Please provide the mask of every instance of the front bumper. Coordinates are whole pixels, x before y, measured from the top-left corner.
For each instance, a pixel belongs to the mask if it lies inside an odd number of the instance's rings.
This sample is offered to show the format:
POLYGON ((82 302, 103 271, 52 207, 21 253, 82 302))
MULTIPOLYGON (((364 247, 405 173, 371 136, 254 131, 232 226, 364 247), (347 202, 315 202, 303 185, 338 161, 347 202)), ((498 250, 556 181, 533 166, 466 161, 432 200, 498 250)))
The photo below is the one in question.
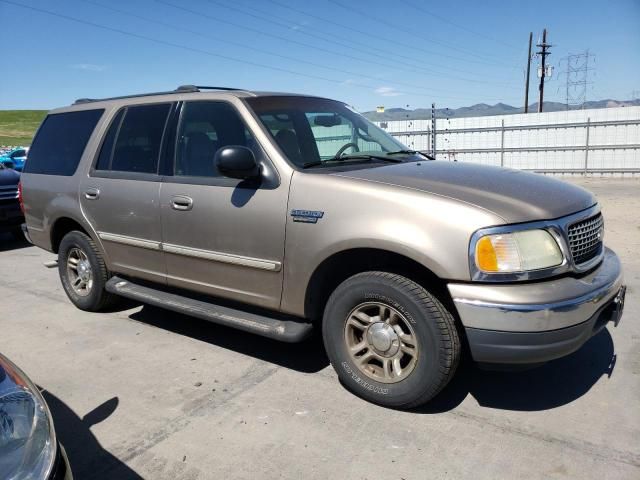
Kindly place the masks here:
POLYGON ((618 322, 622 313, 625 292, 620 261, 613 251, 606 249, 602 263, 592 272, 580 278, 566 277, 537 283, 503 285, 487 284, 449 284, 448 288, 466 332, 472 356, 477 362, 496 363, 540 363, 569 354, 578 349, 594 334, 610 321, 618 322))

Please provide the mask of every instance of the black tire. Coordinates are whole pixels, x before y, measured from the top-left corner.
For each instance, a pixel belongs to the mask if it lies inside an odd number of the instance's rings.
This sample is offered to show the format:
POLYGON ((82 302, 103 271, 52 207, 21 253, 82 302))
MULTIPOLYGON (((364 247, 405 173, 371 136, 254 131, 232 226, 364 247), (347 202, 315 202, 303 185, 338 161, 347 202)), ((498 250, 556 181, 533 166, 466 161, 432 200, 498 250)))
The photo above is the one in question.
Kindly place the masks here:
POLYGON ((77 231, 71 231, 64 236, 60 244, 58 252, 58 266, 59 274, 64 290, 68 297, 75 306, 82 310, 89 311, 98 311, 103 309, 108 306, 113 304, 117 297, 109 293, 105 289, 106 281, 111 277, 110 273, 107 269, 101 254, 93 240, 83 232, 77 231), (82 296, 76 293, 70 282, 67 267, 67 261, 69 254, 74 249, 79 249, 85 254, 91 266, 93 277, 93 285, 88 295, 82 296))
POLYGON ((342 383, 355 394, 371 402, 393 408, 411 408, 424 404, 434 397, 453 377, 461 356, 461 345, 453 317, 440 301, 420 285, 400 275, 383 272, 364 272, 351 277, 339 285, 328 300, 323 317, 323 339, 328 356, 342 383), (389 306, 399 312, 409 321, 420 346, 415 365, 407 377, 394 383, 384 383, 367 376, 357 367, 348 351, 345 339, 345 324, 350 313, 358 306, 373 301, 389 306))

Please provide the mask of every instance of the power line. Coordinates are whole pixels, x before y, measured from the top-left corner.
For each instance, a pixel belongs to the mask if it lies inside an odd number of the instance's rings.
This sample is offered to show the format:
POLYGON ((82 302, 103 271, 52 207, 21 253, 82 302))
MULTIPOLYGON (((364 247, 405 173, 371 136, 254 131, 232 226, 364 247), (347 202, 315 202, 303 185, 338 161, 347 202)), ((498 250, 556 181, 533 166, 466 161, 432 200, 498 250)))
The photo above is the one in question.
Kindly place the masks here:
MULTIPOLYGON (((242 48, 291 61, 297 62, 332 71, 361 77, 376 81, 381 79, 363 73, 350 71, 341 68, 324 65, 318 63, 281 54, 272 52, 268 50, 234 41, 182 27, 180 27, 175 24, 153 19, 114 7, 92 0, 76 0, 78 1, 91 4, 114 12, 150 23, 160 25, 167 28, 178 31, 183 32, 224 43, 237 46, 242 48)), ((414 88, 423 89, 423 86, 394 80, 387 82, 393 85, 400 85, 414 88)), ((435 88, 428 89, 434 92, 441 92, 450 93, 452 91, 435 88)))
MULTIPOLYGON (((0 2, 27 9, 76 23, 151 42, 217 58, 233 62, 294 75, 329 82, 334 84, 349 85, 364 88, 375 89, 375 86, 354 82, 352 81, 348 83, 335 79, 296 71, 271 65, 268 65, 246 60, 241 60, 237 58, 201 49, 156 38, 101 24, 41 8, 23 4, 10 0, 0 0, 0 2)), ((433 97, 423 93, 404 91, 398 91, 398 93, 414 95, 424 97, 433 97)))
MULTIPOLYGON (((370 50, 356 47, 352 44, 342 42, 335 39, 335 37, 329 38, 326 36, 304 31, 298 31, 300 34, 348 49, 363 53, 372 57, 381 58, 381 56, 370 50)), ((234 5, 229 5, 213 0, 204 0, 208 3, 258 19, 262 22, 266 22, 284 28, 288 30, 290 26, 288 24, 246 11, 234 5)), ((400 61, 399 63, 413 68, 414 69, 421 69, 420 66, 410 63, 400 61)), ((170 3, 158 0, 161 3, 169 4, 170 3)), ((175 4, 171 4, 172 7, 178 8, 175 4)), ((250 10, 256 11, 254 8, 250 10)), ((365 60, 369 62, 371 60, 365 60)))
MULTIPOLYGON (((457 57, 453 57, 444 53, 425 49, 411 44, 402 42, 397 39, 384 36, 378 33, 373 34, 368 31, 360 29, 354 26, 335 21, 300 9, 280 2, 276 0, 266 0, 271 3, 280 7, 303 15, 340 28, 380 41, 392 42, 395 45, 432 55, 467 62, 469 60, 457 57)), ((436 67, 461 73, 476 74, 473 71, 456 68, 441 64, 436 67)), ((394 56, 411 60, 416 58, 400 54, 398 51, 393 51, 376 47, 377 50, 385 52, 394 56)), ((433 64, 422 62, 426 65, 433 65, 433 64)), ((349 41, 354 42, 351 38, 349 41)), ((361 44, 363 42, 356 42, 361 44)))
MULTIPOLYGON (((428 75, 438 77, 472 83, 483 83, 497 85, 503 85, 512 89, 514 84, 495 82, 496 81, 474 79, 451 75, 445 72, 441 72, 431 69, 427 69, 410 63, 394 60, 400 64, 407 65, 410 69, 393 64, 383 63, 379 61, 374 61, 351 55, 342 52, 338 53, 313 44, 292 40, 288 38, 273 34, 235 22, 220 19, 192 9, 163 0, 155 0, 159 3, 222 23, 227 23, 235 26, 279 39, 284 41, 291 42, 322 51, 328 52, 334 55, 344 56, 364 62, 368 63, 372 63, 396 70, 402 70, 417 73, 421 71, 428 75)), ((379 58, 388 58, 373 53, 368 49, 357 48, 352 45, 334 40, 322 35, 318 35, 311 32, 299 31, 300 34, 348 48, 379 58)), ((209 3, 259 19, 288 29, 290 25, 277 21, 271 20, 263 16, 247 12, 235 6, 226 5, 215 0, 204 0, 209 3)))
MULTIPOLYGON (((481 63, 496 66, 507 66, 513 68, 520 68, 515 66, 496 61, 494 58, 479 54, 476 52, 437 40, 420 34, 419 36, 430 42, 459 52, 477 58, 485 58, 485 61, 475 60, 475 63, 481 63)), ((407 26, 399 26, 385 20, 353 7, 349 5, 345 5, 335 0, 328 0, 329 2, 355 13, 360 16, 365 17, 380 23, 388 27, 406 34, 407 32, 407 26)), ((460 59, 466 62, 474 62, 474 60, 460 59)))
POLYGON ((518 50, 520 50, 520 48, 496 38, 474 30, 460 24, 454 22, 442 16, 427 10, 423 7, 415 4, 406 0, 400 0, 405 4, 410 6, 417 10, 427 14, 436 18, 442 21, 460 29, 466 31, 482 38, 496 42, 508 47, 518 50))

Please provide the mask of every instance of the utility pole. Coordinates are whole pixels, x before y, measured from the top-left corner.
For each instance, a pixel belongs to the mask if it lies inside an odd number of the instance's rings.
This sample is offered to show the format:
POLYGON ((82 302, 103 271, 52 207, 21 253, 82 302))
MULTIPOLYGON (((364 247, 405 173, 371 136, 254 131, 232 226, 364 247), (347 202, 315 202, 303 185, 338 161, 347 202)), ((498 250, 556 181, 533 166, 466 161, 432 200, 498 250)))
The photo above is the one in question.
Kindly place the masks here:
POLYGON ((432 156, 435 160, 436 156, 436 120, 435 107, 435 103, 432 103, 431 110, 431 144, 432 156))
POLYGON ((531 60, 532 38, 532 32, 530 32, 529 39, 528 53, 526 74, 525 87, 524 109, 524 113, 528 113, 529 93, 530 70, 531 60))
POLYGON ((552 45, 546 43, 546 36, 547 32, 546 27, 543 31, 542 43, 536 45, 541 49, 537 54, 541 56, 541 71, 539 89, 538 111, 539 113, 543 111, 544 88, 544 84, 546 73, 546 56, 551 53, 547 51, 552 45))

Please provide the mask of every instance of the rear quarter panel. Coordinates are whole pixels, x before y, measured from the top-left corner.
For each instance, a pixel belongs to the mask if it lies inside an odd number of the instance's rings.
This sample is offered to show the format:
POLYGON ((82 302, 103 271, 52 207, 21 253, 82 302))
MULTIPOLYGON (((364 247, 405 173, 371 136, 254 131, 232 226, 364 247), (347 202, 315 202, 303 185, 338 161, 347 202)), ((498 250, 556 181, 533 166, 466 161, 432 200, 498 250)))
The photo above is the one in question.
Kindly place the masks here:
MULTIPOLYGON (((104 253, 101 242, 83 213, 79 200, 79 188, 82 178, 88 175, 89 168, 114 109, 101 105, 105 110, 90 137, 74 174, 70 176, 38 174, 23 172, 21 176, 25 214, 25 221, 32 241, 35 245, 52 252, 51 234, 55 222, 62 218, 69 218, 82 225, 104 253)), ((88 104, 85 109, 96 109, 95 105, 88 104)), ((80 111, 85 108, 75 108, 80 111)), ((109 260, 105 258, 108 266, 109 260)))

